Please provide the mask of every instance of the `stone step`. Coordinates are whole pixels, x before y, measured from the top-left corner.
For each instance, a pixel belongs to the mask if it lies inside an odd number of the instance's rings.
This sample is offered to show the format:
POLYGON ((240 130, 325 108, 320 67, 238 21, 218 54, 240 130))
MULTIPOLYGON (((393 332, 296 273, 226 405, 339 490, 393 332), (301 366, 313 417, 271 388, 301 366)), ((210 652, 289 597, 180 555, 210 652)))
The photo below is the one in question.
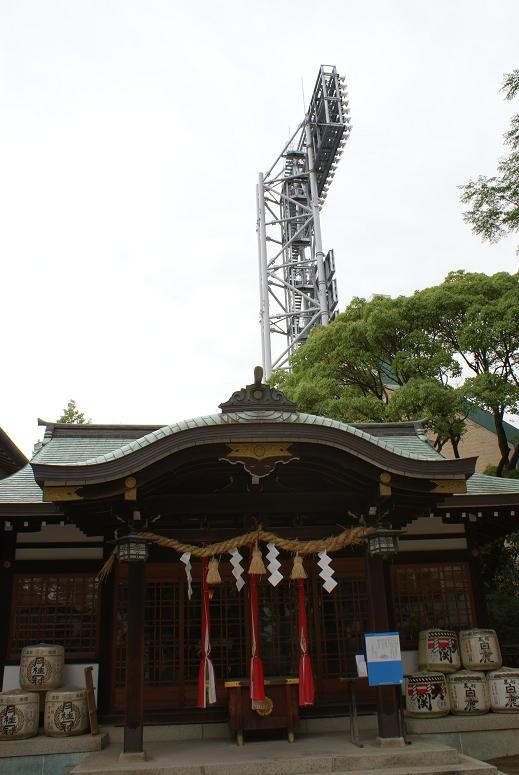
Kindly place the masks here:
MULTIPOLYGON (((418 766, 416 765, 408 765, 401 767, 386 767, 374 769, 365 769, 355 770, 355 775, 470 775, 499 775, 498 769, 494 766, 459 754, 459 762, 445 765, 438 764, 418 766)), ((353 770, 345 770, 334 771, 334 775, 348 775, 353 770)), ((303 773, 300 775, 315 775, 315 773, 303 773)))
MULTIPOLYGON (((128 761, 119 760, 120 745, 113 745, 76 765, 72 771, 73 775, 113 775, 132 772, 139 775, 306 775, 320 773, 382 773, 389 775, 395 772, 413 775, 420 772, 425 762, 435 762, 423 771, 429 775, 440 773, 465 773, 471 775, 476 770, 465 767, 470 760, 462 760, 456 749, 437 743, 424 743, 417 741, 411 746, 386 749, 378 747, 373 740, 367 741, 361 750, 343 739, 337 742, 331 734, 324 739, 317 736, 299 740, 293 745, 280 741, 246 744, 243 748, 219 741, 202 743, 195 741, 191 743, 157 742, 146 745, 148 760, 128 761)), ((485 769, 482 764, 477 771, 494 775, 498 771, 494 768, 485 769)))

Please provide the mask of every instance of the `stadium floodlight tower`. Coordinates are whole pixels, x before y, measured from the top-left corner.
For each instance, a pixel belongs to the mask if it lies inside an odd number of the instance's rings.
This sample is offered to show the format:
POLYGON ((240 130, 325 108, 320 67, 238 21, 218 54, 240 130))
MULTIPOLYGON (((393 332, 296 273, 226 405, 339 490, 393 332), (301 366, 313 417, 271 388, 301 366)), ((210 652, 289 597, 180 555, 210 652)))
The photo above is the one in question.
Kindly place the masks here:
POLYGON ((314 325, 327 325, 335 316, 337 305, 337 291, 333 251, 324 254, 321 235, 320 212, 351 129, 345 79, 339 76, 335 67, 321 65, 307 113, 266 174, 260 173, 257 188, 257 221, 260 285, 260 316, 264 373, 267 378, 275 368, 288 368, 290 358, 301 344, 305 342, 314 325), (280 353, 272 354, 271 334, 279 334, 284 340, 280 353))

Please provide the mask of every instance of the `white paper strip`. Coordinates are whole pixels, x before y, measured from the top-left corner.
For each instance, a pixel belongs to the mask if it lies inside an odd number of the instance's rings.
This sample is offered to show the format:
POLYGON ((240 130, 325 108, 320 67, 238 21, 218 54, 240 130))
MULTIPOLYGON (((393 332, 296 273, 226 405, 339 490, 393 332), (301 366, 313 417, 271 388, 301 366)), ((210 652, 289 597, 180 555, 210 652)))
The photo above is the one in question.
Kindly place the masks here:
POLYGON ((279 552, 274 544, 268 543, 267 546, 267 550, 266 558, 268 561, 267 568, 269 572, 268 580, 275 588, 283 578, 283 577, 279 570, 281 564, 277 559, 279 552))
POLYGON ((240 553, 236 547, 229 554, 232 556, 230 561, 233 568, 232 572, 236 580, 236 585, 238 592, 242 589, 245 584, 243 577, 244 569, 241 563, 243 559, 240 553))
POLYGON ((186 552, 181 555, 180 559, 185 565, 188 589, 188 598, 191 599, 192 595, 192 575, 191 556, 191 552, 186 552))
POLYGON ((331 558, 328 556, 326 551, 317 553, 319 558, 317 565, 321 568, 319 575, 323 580, 323 588, 330 593, 337 586, 337 582, 333 577, 334 571, 330 566, 331 562, 331 558))
POLYGON ((323 583, 323 588, 329 593, 330 593, 334 590, 337 585, 337 581, 331 577, 326 579, 323 583))

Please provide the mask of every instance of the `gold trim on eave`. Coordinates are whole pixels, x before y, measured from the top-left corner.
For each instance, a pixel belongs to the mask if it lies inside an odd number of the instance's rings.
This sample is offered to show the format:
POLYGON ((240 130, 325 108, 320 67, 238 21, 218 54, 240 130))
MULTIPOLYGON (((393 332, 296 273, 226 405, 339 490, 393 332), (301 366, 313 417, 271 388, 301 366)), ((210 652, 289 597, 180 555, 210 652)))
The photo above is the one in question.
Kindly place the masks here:
POLYGON ((125 479, 124 484, 125 488, 124 493, 124 501, 135 501, 137 498, 137 481, 135 477, 130 476, 125 479))
POLYGON ((439 480, 431 480, 434 485, 435 485, 432 491, 436 493, 461 494, 465 494, 467 491, 466 483, 465 479, 447 479, 445 480, 441 479, 439 480))
POLYGON ((242 443, 233 443, 229 444, 230 450, 226 455, 227 458, 249 458, 257 460, 261 460, 274 457, 279 458, 287 458, 291 459, 293 455, 288 449, 291 443, 273 443, 251 442, 246 442, 242 443))
POLYGON ((43 491, 43 501, 47 502, 60 501, 74 501, 83 500, 82 496, 77 493, 78 487, 54 486, 44 486, 43 491))

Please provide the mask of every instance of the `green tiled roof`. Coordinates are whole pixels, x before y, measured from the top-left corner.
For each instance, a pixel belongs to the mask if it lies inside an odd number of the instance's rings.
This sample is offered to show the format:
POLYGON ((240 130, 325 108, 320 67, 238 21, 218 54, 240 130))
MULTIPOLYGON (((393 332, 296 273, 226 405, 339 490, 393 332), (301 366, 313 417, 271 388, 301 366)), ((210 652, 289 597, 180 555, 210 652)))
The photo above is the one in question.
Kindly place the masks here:
POLYGON ((42 490, 35 481, 33 471, 30 465, 26 466, 12 475, 0 481, 0 503, 42 503, 42 490))
MULTIPOLYGON (((469 403, 469 409, 468 418, 495 434, 496 430, 494 420, 491 413, 469 403)), ((505 421, 503 421, 503 428, 509 443, 516 444, 519 440, 519 428, 516 427, 505 421)))
MULTIPOLYGON (((88 439, 89 444, 83 439, 59 439, 60 442, 71 441, 68 448, 53 446, 57 440, 52 439, 37 457, 38 462, 58 462, 63 465, 77 466, 86 465, 98 465, 124 457, 161 439, 189 429, 229 424, 228 415, 217 414, 194 418, 165 426, 142 437, 108 449, 102 449, 101 445, 97 446, 98 439, 88 439), (69 452, 68 456, 58 457, 63 453, 69 452), (83 442, 76 449, 75 445, 79 441, 83 442)), ((395 443, 394 437, 388 439, 370 434, 353 426, 328 418, 303 413, 283 414, 283 421, 300 425, 310 425, 334 428, 364 439, 377 446, 403 457, 420 460, 441 459, 426 441, 407 436, 395 443)), ((256 415, 251 413, 250 423, 258 422, 256 415)), ((241 415, 240 423, 247 422, 246 412, 241 415)))
POLYGON ((467 481, 467 495, 483 495, 502 494, 519 493, 519 480, 515 479, 490 476, 484 474, 474 473, 467 481))
POLYGON ((43 445, 33 459, 45 464, 60 463, 81 463, 87 459, 100 456, 117 450, 128 443, 128 438, 85 438, 70 436, 72 437, 63 437, 53 438, 43 445))
POLYGON ((412 453, 414 456, 431 460, 441 460, 445 459, 427 440, 417 436, 409 436, 411 435, 399 436, 391 435, 390 439, 393 446, 399 450, 400 454, 404 454, 405 452, 412 453))
MULTIPOLYGON (((76 432, 70 427, 46 438, 34 457, 35 462, 75 466, 100 464, 126 456, 161 439, 188 429, 228 424, 231 418, 216 414, 182 421, 156 429, 139 438, 130 440, 122 432, 125 426, 121 426, 121 435, 112 429, 113 437, 103 437, 103 427, 99 426, 95 434, 85 431, 84 427, 76 432)), ((361 438, 402 457, 417 460, 443 460, 441 456, 418 429, 409 429, 409 424, 392 424, 391 431, 386 438, 379 424, 377 435, 370 434, 366 425, 362 429, 327 418, 301 413, 283 414, 281 422, 334 428, 361 438)), ((15 474, 0 481, 0 503, 34 503, 42 501, 42 491, 35 481, 31 466, 27 465, 15 474)), ((467 486, 469 495, 482 495, 519 493, 519 481, 474 474, 468 481, 467 486)), ((239 423, 249 422, 248 414, 242 413, 239 423)), ((257 423, 257 417, 251 412, 250 423, 257 423)))

